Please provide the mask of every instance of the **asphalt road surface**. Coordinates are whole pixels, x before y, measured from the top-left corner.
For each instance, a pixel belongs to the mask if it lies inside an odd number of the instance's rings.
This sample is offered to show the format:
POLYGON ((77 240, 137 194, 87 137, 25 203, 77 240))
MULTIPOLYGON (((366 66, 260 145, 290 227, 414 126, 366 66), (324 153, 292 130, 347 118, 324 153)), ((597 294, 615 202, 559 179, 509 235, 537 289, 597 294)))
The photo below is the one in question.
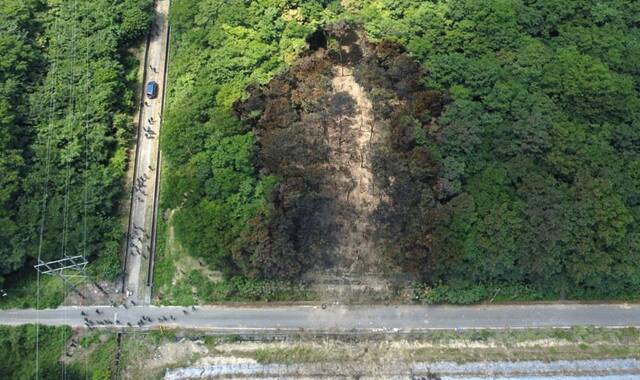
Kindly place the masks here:
POLYGON ((582 326, 589 325, 604 327, 640 327, 640 304, 553 304, 547 305, 448 306, 343 306, 329 305, 324 308, 320 306, 290 306, 244 307, 208 306, 195 308, 142 306, 116 307, 103 306, 97 307, 64 307, 37 311, 32 309, 0 311, 0 324, 13 325, 36 323, 55 325, 85 326, 85 316, 98 328, 128 327, 145 329, 159 326, 201 329, 223 333, 297 332, 302 331, 335 333, 362 332, 405 332, 438 329, 509 329, 582 326), (144 315, 152 319, 140 327, 137 324, 144 315), (94 324, 96 320, 108 320, 114 324, 94 324), (160 317, 166 317, 167 321, 160 321, 160 317))
POLYGON ((159 86, 157 98, 149 99, 145 94, 140 113, 140 124, 138 128, 137 150, 135 168, 134 188, 131 206, 131 215, 129 223, 129 237, 127 241, 125 288, 125 292, 129 294, 129 298, 139 302, 150 303, 150 290, 146 284, 148 273, 149 260, 153 259, 151 246, 153 238, 153 214, 155 210, 157 195, 157 179, 159 174, 158 155, 162 105, 164 97, 166 57, 166 49, 168 41, 168 22, 169 0, 157 0, 156 5, 156 13, 153 26, 150 32, 150 38, 146 55, 144 82, 145 88, 148 81, 155 81, 159 86))

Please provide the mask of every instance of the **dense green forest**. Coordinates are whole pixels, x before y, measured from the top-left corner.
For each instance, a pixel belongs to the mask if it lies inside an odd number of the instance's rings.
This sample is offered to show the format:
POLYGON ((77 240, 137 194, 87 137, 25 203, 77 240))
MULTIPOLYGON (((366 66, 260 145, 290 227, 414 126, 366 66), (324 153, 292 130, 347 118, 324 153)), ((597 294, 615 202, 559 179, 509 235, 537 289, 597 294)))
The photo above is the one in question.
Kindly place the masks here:
POLYGON ((247 239, 248 225, 257 215, 266 214, 268 205, 266 199, 277 180, 271 176, 260 176, 253 162, 255 139, 249 127, 241 122, 232 112, 232 105, 240 98, 250 83, 265 84, 303 51, 306 45, 305 39, 322 21, 324 10, 322 2, 309 1, 301 2, 299 10, 291 10, 287 2, 255 1, 189 1, 172 3, 170 18, 172 28, 169 77, 169 99, 163 126, 161 141, 165 162, 161 204, 162 208, 177 209, 173 217, 176 237, 190 252, 202 257, 214 266, 230 273, 248 273, 254 269, 242 257, 233 258, 234 253, 241 252, 247 239))
POLYGON ((429 87, 451 93, 451 99, 426 145, 441 163, 442 186, 446 189, 442 216, 430 231, 431 246, 428 253, 397 252, 428 280, 459 287, 488 283, 530 284, 545 290, 579 296, 591 293, 612 297, 636 293, 640 285, 640 175, 640 100, 638 92, 640 81, 640 4, 633 1, 578 1, 456 1, 434 2, 394 1, 353 2, 355 10, 372 38, 389 38, 406 45, 428 74, 424 80, 429 87))
POLYGON ((131 58, 127 48, 138 43, 151 23, 152 0, 83 1, 6 0, 0 4, 0 229, 0 280, 38 257, 40 245, 43 260, 52 259, 65 254, 72 255, 83 254, 100 259, 96 271, 108 277, 119 273, 118 248, 121 237, 121 230, 116 215, 127 158, 126 152, 132 131, 128 116, 134 104, 132 85, 136 80, 137 62, 131 58))
MULTIPOLYGON (((393 261, 427 285, 470 291, 469 302, 487 296, 478 288, 524 286, 556 296, 583 297, 624 297, 640 290, 640 13, 640 3, 634 1, 470 0, 427 1, 407 0, 329 1, 187 1, 173 3, 171 11, 172 37, 169 101, 162 138, 166 166, 161 207, 175 210, 172 220, 177 240, 192 253, 229 274, 264 277, 297 275, 304 270, 305 251, 288 248, 270 253, 278 263, 270 273, 268 263, 259 257, 276 236, 287 236, 287 220, 275 221, 274 201, 283 177, 264 169, 260 148, 251 125, 239 119, 233 104, 248 97, 251 88, 264 86, 303 55, 314 31, 343 19, 364 28, 370 41, 392 41, 404 47, 421 68, 414 68, 411 60, 378 74, 392 82, 410 76, 444 101, 442 112, 436 112, 431 120, 410 114, 396 125, 406 135, 400 145, 426 157, 429 167, 418 167, 406 153, 396 152, 397 160, 378 160, 380 173, 394 169, 407 175, 405 184, 392 189, 395 201, 377 214, 380 224, 394 227, 381 230, 380 241, 393 261), (266 220, 272 223, 268 232, 257 228, 266 220), (296 267, 291 270, 280 270, 286 262, 296 267)), ((278 141, 284 144, 296 136, 286 136, 278 141)), ((407 90, 396 86, 397 97, 407 90)), ((296 242, 279 241, 283 248, 296 242)), ((367 87, 364 74, 357 78, 367 87)))

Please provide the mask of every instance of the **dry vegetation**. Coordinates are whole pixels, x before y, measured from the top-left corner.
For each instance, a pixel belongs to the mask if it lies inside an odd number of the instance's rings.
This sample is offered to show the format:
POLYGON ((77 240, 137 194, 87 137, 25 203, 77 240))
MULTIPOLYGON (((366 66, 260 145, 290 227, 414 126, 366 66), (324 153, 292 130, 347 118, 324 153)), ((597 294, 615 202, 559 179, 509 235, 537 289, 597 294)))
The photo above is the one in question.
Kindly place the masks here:
POLYGON ((189 338, 189 333, 178 332, 179 339, 173 333, 148 335, 141 339, 130 339, 124 342, 130 359, 125 362, 124 372, 131 378, 147 379, 157 377, 164 368, 188 367, 205 368, 229 368, 241 364, 253 366, 261 364, 276 364, 291 366, 300 375, 310 375, 314 373, 331 374, 378 376, 383 373, 405 374, 415 363, 458 362, 516 361, 538 360, 545 361, 587 359, 640 358, 640 336, 635 329, 614 330, 591 328, 573 328, 568 330, 472 331, 438 331, 423 335, 399 337, 395 336, 324 337, 302 336, 284 339, 276 337, 215 337, 200 336, 189 338))

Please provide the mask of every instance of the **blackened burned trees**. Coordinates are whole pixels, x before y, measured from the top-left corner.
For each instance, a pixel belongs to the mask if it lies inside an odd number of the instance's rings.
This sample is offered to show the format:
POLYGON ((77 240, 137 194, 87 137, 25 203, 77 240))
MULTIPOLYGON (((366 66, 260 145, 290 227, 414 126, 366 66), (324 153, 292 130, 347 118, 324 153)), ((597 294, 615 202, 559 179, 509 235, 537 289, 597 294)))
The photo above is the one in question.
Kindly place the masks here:
POLYGON ((352 25, 345 21, 338 21, 325 27, 325 33, 328 38, 328 46, 329 56, 335 64, 339 65, 340 71, 340 75, 345 75, 344 71, 345 65, 353 66, 359 63, 363 56, 363 53, 359 44, 360 38, 358 30, 352 25))
POLYGON ((270 195, 269 209, 254 219, 248 232, 249 244, 236 253, 253 268, 250 272, 266 277, 296 277, 306 269, 319 263, 323 258, 316 252, 329 250, 334 240, 330 215, 335 212, 336 206, 332 196, 324 190, 332 169, 327 140, 335 122, 346 109, 344 104, 332 100, 330 79, 332 66, 321 52, 313 56, 305 57, 286 73, 272 80, 266 87, 252 89, 248 100, 235 106, 240 116, 252 125, 258 142, 258 152, 254 163, 263 175, 276 177, 279 182, 270 195))
POLYGON ((365 41, 363 35, 344 22, 328 26, 324 35, 328 38, 327 50, 319 48, 262 88, 253 87, 247 100, 236 104, 236 113, 253 128, 258 147, 254 163, 263 177, 273 177, 276 184, 269 195, 268 208, 254 218, 243 240, 247 243, 234 252, 236 262, 245 263, 244 272, 257 276, 295 277, 311 270, 330 271, 352 274, 406 272, 424 276, 430 257, 433 225, 441 218, 440 167, 430 148, 434 142, 430 131, 443 106, 443 96, 438 92, 428 90, 421 85, 422 70, 398 45, 390 43, 371 44, 365 41))
POLYGON ((442 109, 444 100, 441 93, 424 88, 420 79, 423 75, 419 65, 406 54, 401 46, 387 42, 375 45, 369 44, 361 64, 356 67, 356 79, 370 92, 376 114, 376 128, 381 131, 382 139, 378 140, 372 151, 372 161, 375 184, 383 194, 375 214, 377 225, 377 243, 385 254, 404 271, 422 277, 428 275, 433 245, 433 230, 439 221, 445 217, 441 204, 440 165, 431 148, 436 142, 431 132, 442 109))

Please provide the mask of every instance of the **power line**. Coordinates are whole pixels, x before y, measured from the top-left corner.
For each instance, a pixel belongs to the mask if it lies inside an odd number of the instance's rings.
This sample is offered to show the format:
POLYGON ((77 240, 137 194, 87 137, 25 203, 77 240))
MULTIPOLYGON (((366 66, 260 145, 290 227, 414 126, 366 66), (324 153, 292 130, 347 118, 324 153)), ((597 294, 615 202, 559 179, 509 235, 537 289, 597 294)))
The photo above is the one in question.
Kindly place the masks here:
MULTIPOLYGON (((52 91, 49 103, 49 110, 47 131, 46 135, 45 174, 43 184, 43 194, 38 249, 37 254, 39 264, 42 260, 42 249, 46 217, 47 213, 46 210, 48 198, 48 189, 50 174, 51 138, 51 134, 53 127, 56 104, 57 84, 58 68, 57 64, 59 51, 56 51, 56 55, 53 59, 50 72, 51 74, 51 85, 52 91)), ((37 270, 36 321, 36 366, 35 371, 37 380, 39 377, 39 329, 40 325, 39 320, 40 296, 40 272, 37 270)), ((59 20, 54 17, 54 23, 52 28, 55 32, 55 36, 59 30, 59 20)))
MULTIPOLYGON (((71 93, 69 100, 70 104, 68 109, 71 114, 71 118, 69 118, 69 132, 72 133, 75 126, 75 46, 74 42, 75 38, 75 13, 70 16, 72 18, 70 27, 72 31, 71 36, 71 41, 66 39, 67 35, 65 34, 65 43, 70 44, 72 49, 71 54, 71 63, 69 81, 69 85, 71 93)), ((69 201, 69 188, 71 165, 72 157, 65 157, 66 167, 65 189, 63 215, 63 225, 61 259, 67 258, 67 243, 68 223, 69 201)), ((60 341, 61 347, 61 354, 67 355, 66 348, 66 332, 64 327, 61 332, 61 337, 60 341)), ((66 370, 65 359, 61 363, 61 380, 66 379, 66 370)), ((63 305, 65 304, 68 296, 66 287, 63 287, 63 305)), ((63 313, 65 324, 67 324, 68 316, 66 308, 63 313)), ((65 50, 68 54, 68 45, 66 45, 65 50)), ((64 277, 64 267, 61 272, 64 277)))
MULTIPOLYGON (((89 129, 89 84, 90 78, 89 55, 89 43, 90 23, 85 21, 86 28, 85 35, 85 65, 86 69, 85 76, 85 98, 84 131, 84 152, 85 156, 84 169, 84 179, 83 202, 84 209, 83 216, 83 247, 82 256, 86 261, 87 249, 87 238, 88 194, 88 157, 89 153, 88 149, 89 129)), ((85 354, 85 380, 89 380, 88 359, 88 355, 85 354)), ((88 13, 84 19, 88 19, 88 13)))
POLYGON ((88 206, 88 173, 89 169, 88 160, 89 152, 88 148, 89 132, 89 82, 90 78, 89 57, 89 25, 87 22, 87 29, 85 35, 85 40, 86 44, 85 51, 85 65, 86 69, 85 82, 85 97, 84 130, 84 179, 83 202, 84 209, 83 212, 83 257, 86 258, 87 252, 87 228, 88 206))

